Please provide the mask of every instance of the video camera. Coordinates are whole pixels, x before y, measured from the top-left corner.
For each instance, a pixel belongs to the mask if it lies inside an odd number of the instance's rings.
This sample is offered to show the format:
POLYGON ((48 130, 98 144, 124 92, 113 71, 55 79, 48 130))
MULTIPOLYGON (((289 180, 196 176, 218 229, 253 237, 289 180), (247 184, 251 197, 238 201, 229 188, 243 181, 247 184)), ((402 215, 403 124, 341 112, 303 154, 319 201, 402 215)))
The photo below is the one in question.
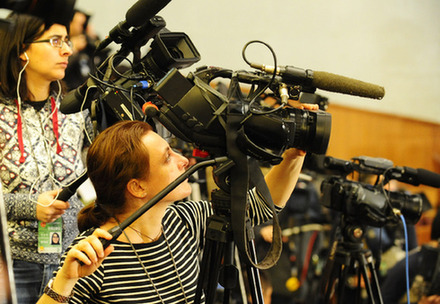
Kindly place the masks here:
POLYGON ((256 71, 237 71, 216 67, 202 67, 184 77, 178 70, 190 66, 200 60, 200 55, 188 36, 181 32, 171 32, 165 28, 165 20, 155 14, 170 1, 140 0, 127 11, 126 20, 118 24, 98 47, 97 52, 112 42, 121 44, 121 50, 107 58, 85 84, 65 96, 60 106, 61 112, 67 114, 90 108, 99 126, 103 129, 119 120, 145 120, 150 121, 155 118, 177 137, 192 144, 214 156, 225 155, 226 145, 226 126, 231 116, 241 116, 241 121, 237 129, 239 146, 242 152, 255 158, 274 164, 281 162, 281 154, 285 149, 294 147, 318 154, 325 154, 329 141, 331 125, 331 115, 323 111, 310 111, 286 107, 287 99, 298 99, 301 93, 314 93, 317 88, 337 92, 371 98, 381 99, 384 94, 383 88, 356 80, 328 73, 301 69, 290 66, 277 67, 274 53, 274 67, 259 64, 249 63, 256 71), (282 106, 276 109, 269 108, 255 101, 267 90, 272 91, 276 98, 283 100, 282 106), (211 81, 219 77, 231 79, 227 97, 211 87, 211 81), (128 61, 132 66, 124 73, 120 73, 116 67, 123 61, 128 61), (141 58, 140 48, 151 41, 149 52, 141 58), (249 93, 245 98, 240 85, 250 86, 249 93), (130 53, 134 54, 132 63, 127 57, 130 53))
POLYGON ((413 224, 417 223, 422 213, 423 199, 420 194, 409 194, 404 192, 384 190, 384 186, 391 180, 395 180, 417 186, 422 184, 434 187, 440 187, 440 175, 424 169, 415 169, 407 167, 394 167, 392 161, 386 159, 362 156, 354 158, 350 161, 329 157, 324 157, 324 167, 337 174, 327 178, 321 183, 322 198, 322 205, 331 209, 342 212, 349 220, 362 224, 377 227, 382 227, 388 223, 395 223, 399 220, 395 212, 400 212, 408 223, 413 224), (377 177, 375 185, 349 180, 345 177, 355 171, 361 174, 373 175, 377 177))

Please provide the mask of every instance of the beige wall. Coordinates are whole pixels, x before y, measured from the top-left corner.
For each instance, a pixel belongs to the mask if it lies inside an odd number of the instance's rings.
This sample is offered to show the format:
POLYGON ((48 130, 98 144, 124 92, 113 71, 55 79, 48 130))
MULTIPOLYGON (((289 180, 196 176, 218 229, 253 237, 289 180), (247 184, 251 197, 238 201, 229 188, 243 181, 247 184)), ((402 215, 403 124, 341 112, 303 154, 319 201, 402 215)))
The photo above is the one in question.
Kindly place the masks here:
MULTIPOLYGON (((241 52, 246 42, 256 39, 268 43, 276 53, 278 65, 292 65, 297 67, 329 72, 384 86, 386 90, 385 98, 380 102, 346 95, 334 94, 338 104, 384 113, 390 113, 440 123, 440 107, 438 101, 440 94, 440 60, 440 0, 411 1, 389 0, 350 1, 338 0, 334 1, 322 0, 307 1, 283 0, 224 0, 220 1, 206 0, 177 1, 172 0, 159 13, 166 21, 168 30, 187 33, 201 54, 201 61, 185 70, 185 74, 203 65, 212 65, 236 70, 252 70, 242 59, 241 52)), ((105 37, 117 24, 125 19, 125 14, 137 0, 76 0, 77 7, 92 12, 91 22, 100 36, 105 37)), ((249 60, 268 65, 273 65, 273 59, 267 47, 249 47, 249 60)), ((115 51, 120 48, 115 44, 111 44, 115 51)))

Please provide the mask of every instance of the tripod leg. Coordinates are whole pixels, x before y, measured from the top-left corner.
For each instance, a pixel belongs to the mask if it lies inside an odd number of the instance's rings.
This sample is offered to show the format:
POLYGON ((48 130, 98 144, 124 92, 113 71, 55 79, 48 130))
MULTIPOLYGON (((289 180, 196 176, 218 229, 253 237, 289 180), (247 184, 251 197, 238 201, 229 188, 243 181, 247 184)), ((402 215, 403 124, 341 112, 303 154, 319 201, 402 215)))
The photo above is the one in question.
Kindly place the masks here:
POLYGON ((323 304, 332 303, 331 299, 335 294, 335 290, 337 287, 336 297, 338 303, 343 303, 345 287, 345 284, 351 260, 349 254, 342 252, 336 242, 328 259, 325 267, 325 271, 326 275, 321 278, 321 288, 320 294, 324 295, 324 299, 321 298, 319 303, 325 303, 323 304))
POLYGON ((371 253, 368 253, 370 254, 366 257, 367 265, 368 265, 374 286, 372 287, 374 287, 375 295, 378 300, 380 304, 383 304, 383 300, 379 284, 379 280, 377 274, 373 261, 373 259, 371 255, 371 253))
POLYGON ((202 293, 204 290, 206 299, 205 303, 213 303, 217 289, 217 285, 219 274, 220 265, 224 248, 224 243, 217 243, 213 241, 208 239, 205 246, 201 265, 201 269, 198 281, 194 303, 199 304, 201 303, 201 299, 202 293))
POLYGON ((379 284, 379 280, 377 276, 377 274, 375 270, 374 265, 371 269, 370 267, 370 272, 371 272, 373 276, 373 280, 377 294, 377 298, 378 298, 380 304, 383 304, 383 300, 379 284))
POLYGON ((223 243, 217 243, 215 247, 214 254, 212 257, 212 261, 211 268, 210 278, 208 279, 208 283, 206 293, 206 303, 214 303, 214 301, 217 289, 217 283, 218 283, 220 267, 223 255, 224 247, 225 249, 225 244, 223 243))
POLYGON ((338 284, 338 297, 337 301, 341 304, 345 304, 345 295, 346 285, 348 277, 349 271, 352 267, 352 263, 350 255, 343 253, 341 253, 340 259, 342 259, 343 260, 341 268, 339 275, 338 284))
POLYGON ((362 269, 362 271, 368 295, 370 299, 370 303, 375 304, 377 299, 378 300, 380 304, 383 304, 383 301, 378 281, 377 274, 374 267, 371 255, 366 256, 362 254, 359 258, 362 269), (368 271, 369 269, 373 280, 374 286, 372 286, 370 279, 368 275, 368 271), (368 264, 368 269, 367 267, 368 264))
POLYGON ((202 293, 202 291, 206 289, 207 284, 208 280, 208 275, 210 272, 209 265, 213 265, 211 260, 212 250, 212 246, 214 246, 211 239, 210 241, 209 238, 206 242, 200 268, 200 272, 199 276, 198 281, 195 298, 195 302, 196 304, 200 304, 202 293))
POLYGON ((335 260, 329 258, 325 266, 324 273, 321 279, 321 282, 319 290, 320 290, 319 295, 320 293, 320 299, 319 303, 321 304, 330 303, 330 299, 332 295, 332 292, 335 286, 336 282, 336 280, 339 276, 339 264, 337 267, 335 260))
POLYGON ((335 253, 337 246, 337 241, 333 241, 332 245, 328 254, 327 260, 324 267, 320 281, 319 288, 319 303, 321 304, 325 303, 329 303, 330 293, 329 291, 331 290, 334 283, 335 276, 333 275, 334 271, 333 270, 335 266, 335 253))
MULTIPOLYGON (((368 296, 371 304, 375 304, 376 303, 373 292, 372 288, 368 274, 367 267, 364 265, 362 265, 361 268, 362 273, 366 289, 367 289, 368 296)), ((362 258, 363 260, 363 257, 362 258)))
POLYGON ((238 285, 238 268, 234 265, 235 251, 235 246, 233 241, 226 243, 225 249, 222 269, 220 273, 220 277, 219 282, 224 287, 223 302, 224 304, 228 304, 230 300, 232 289, 238 285))
MULTIPOLYGON (((264 303, 263 297, 260 277, 258 269, 248 264, 247 268, 250 290, 252 299, 252 303, 257 304, 264 303)), ((255 262, 257 262, 257 259, 255 245, 253 241, 253 240, 249 242, 249 250, 251 259, 255 262)))
POLYGON ((232 238, 230 237, 231 233, 228 229, 228 224, 225 217, 213 215, 208 219, 208 228, 206 234, 206 240, 197 287, 196 294, 195 303, 199 304, 204 291, 206 299, 205 302, 209 304, 214 302, 215 295, 216 295, 219 276, 219 272, 225 248, 225 244, 232 238))

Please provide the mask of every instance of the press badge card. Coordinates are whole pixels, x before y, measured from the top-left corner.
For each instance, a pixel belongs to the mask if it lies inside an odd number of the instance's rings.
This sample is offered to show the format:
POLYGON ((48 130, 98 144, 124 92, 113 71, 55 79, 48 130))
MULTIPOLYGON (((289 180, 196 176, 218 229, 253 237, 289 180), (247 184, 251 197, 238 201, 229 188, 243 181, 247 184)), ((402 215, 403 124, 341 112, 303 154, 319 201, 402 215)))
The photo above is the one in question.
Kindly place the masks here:
POLYGON ((39 221, 38 226, 38 253, 62 253, 62 219, 61 217, 55 221, 51 223, 46 223, 39 221))

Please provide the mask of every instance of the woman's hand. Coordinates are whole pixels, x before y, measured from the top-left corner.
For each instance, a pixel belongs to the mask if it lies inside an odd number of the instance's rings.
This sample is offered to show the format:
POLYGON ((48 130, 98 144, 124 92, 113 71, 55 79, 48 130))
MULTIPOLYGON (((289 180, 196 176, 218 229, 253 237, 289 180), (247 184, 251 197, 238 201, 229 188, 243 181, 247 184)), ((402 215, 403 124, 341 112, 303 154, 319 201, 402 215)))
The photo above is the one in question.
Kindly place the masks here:
POLYGON ((272 243, 273 239, 273 227, 272 225, 268 225, 261 228, 260 233, 264 241, 269 242, 267 243, 272 243))
MULTIPOLYGON (((97 228, 93 233, 93 234, 80 241, 68 251, 66 258, 62 267, 58 272, 52 284, 51 289, 60 295, 68 297, 67 296, 71 295, 74 287, 79 278, 87 276, 93 273, 100 266, 102 262, 115 248, 110 244, 105 250, 100 239, 112 240, 112 235, 105 230, 97 228)), ((45 294, 44 294, 37 303, 59 303, 45 294)))
MULTIPOLYGON (((294 189, 300 174, 306 153, 305 151, 295 148, 291 148, 284 151, 282 157, 283 159, 280 164, 273 166, 269 172, 265 175, 265 180, 273 199, 274 204, 280 207, 284 207, 284 206, 290 197, 294 189)), ((303 104, 298 102, 288 103, 295 108, 306 110, 318 110, 319 106, 315 104, 303 104)))
POLYGON ((57 190, 48 191, 43 193, 38 196, 38 202, 36 212, 36 216, 38 220, 42 222, 49 223, 53 222, 64 214, 66 210, 70 207, 70 203, 55 199, 61 190, 62 189, 57 190))
POLYGON ((288 103, 291 107, 294 107, 299 109, 308 110, 319 110, 319 106, 316 104, 301 103, 300 101, 294 100, 289 100, 288 103))
POLYGON ((93 233, 93 234, 80 241, 74 246, 68 252, 62 268, 60 269, 59 274, 66 279, 77 279, 91 274, 100 266, 102 262, 114 249, 112 245, 111 245, 104 249, 100 238, 108 240, 111 240, 113 236, 105 230, 98 228, 93 233))
POLYGON ((308 110, 319 110, 319 106, 316 104, 299 103, 292 105, 294 107, 299 109, 308 110))

